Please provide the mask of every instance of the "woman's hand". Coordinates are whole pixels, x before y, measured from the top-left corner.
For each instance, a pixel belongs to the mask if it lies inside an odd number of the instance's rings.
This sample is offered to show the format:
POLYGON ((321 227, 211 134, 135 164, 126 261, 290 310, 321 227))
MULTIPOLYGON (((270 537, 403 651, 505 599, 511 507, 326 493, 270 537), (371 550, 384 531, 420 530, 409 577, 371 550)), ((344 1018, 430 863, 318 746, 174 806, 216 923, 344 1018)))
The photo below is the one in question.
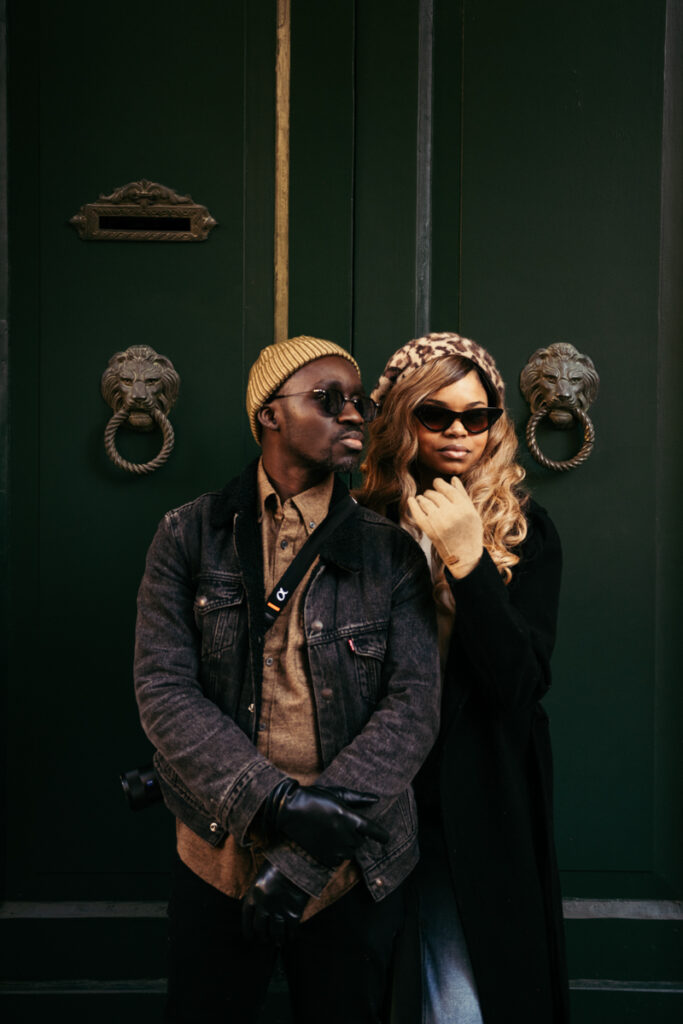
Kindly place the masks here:
POLYGON ((478 563, 483 552, 483 529, 480 517, 459 478, 454 475, 450 484, 438 477, 434 482, 433 489, 426 490, 423 494, 408 499, 408 508, 415 523, 430 540, 446 566, 454 577, 460 579, 468 575, 478 563))

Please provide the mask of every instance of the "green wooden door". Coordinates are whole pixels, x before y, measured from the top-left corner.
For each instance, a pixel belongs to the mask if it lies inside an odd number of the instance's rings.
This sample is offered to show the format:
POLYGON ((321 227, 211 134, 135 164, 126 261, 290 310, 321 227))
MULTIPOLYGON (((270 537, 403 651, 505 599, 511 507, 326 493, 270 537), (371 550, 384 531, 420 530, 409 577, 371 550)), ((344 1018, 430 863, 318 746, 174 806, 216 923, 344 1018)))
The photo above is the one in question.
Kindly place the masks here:
MULTIPOLYGON (((568 475, 543 471, 525 454, 529 483, 559 525, 566 569, 550 711, 556 756, 556 827, 565 894, 575 1019, 672 1021, 680 1016, 681 848, 679 735, 683 717, 677 677, 677 514, 681 492, 674 385, 681 321, 675 279, 680 265, 675 69, 681 67, 680 10, 663 0, 507 4, 501 0, 292 0, 290 299, 289 331, 330 337, 352 349, 372 383, 390 351, 425 330, 458 330, 492 349, 503 372, 521 437, 527 412, 515 382, 531 352, 556 340, 570 341, 594 359, 603 383, 592 415, 598 438, 589 463, 568 475)), ((4 977, 27 985, 4 990, 5 1005, 25 1013, 28 982, 47 978, 64 1006, 64 984, 89 978, 111 987, 88 989, 103 1015, 156 1007, 163 973, 163 902, 172 850, 172 825, 161 807, 131 816, 118 789, 117 773, 148 757, 130 689, 134 600, 147 544, 163 511, 225 481, 255 452, 242 407, 246 370, 259 348, 272 340, 275 0, 148 4, 127 18, 72 0, 63 4, 9 3, 10 418, 10 645, 6 692, 6 909, 0 923, 10 942, 4 977), (114 351, 145 342, 172 359, 183 381, 173 421, 177 446, 165 467, 146 479, 127 476, 107 462, 101 436, 110 412, 99 395, 99 378, 114 351), (81 243, 67 219, 85 202, 141 176, 164 183, 206 205, 219 223, 206 243, 188 244, 81 243)), ((120 433, 121 453, 144 460, 156 452, 159 438, 120 433)), ((549 454, 560 458, 577 439, 544 436, 549 454)))
MULTIPOLYGON (((566 474, 543 470, 522 446, 530 486, 558 524, 564 547, 565 573, 550 712, 556 759, 556 830, 565 897, 573 1001, 577 1020, 678 1020, 683 999, 681 893, 683 886, 680 743, 682 715, 675 630, 680 603, 672 560, 680 549, 675 518, 681 495, 680 440, 672 390, 680 360, 680 153, 681 11, 674 5, 634 0, 624 3, 469 2, 327 4, 323 15, 312 0, 298 0, 293 9, 292 242, 291 331, 318 331, 353 345, 369 382, 375 380, 388 354, 411 337, 429 330, 458 330, 492 350, 508 384, 508 399, 522 438, 529 411, 518 389, 519 372, 535 349, 562 340, 593 357, 603 383, 592 414, 598 435, 594 453, 582 468, 566 474), (338 200, 329 234, 326 217, 331 190, 338 200)), ((542 442, 551 458, 567 458, 579 449, 577 432, 559 436, 544 430, 542 442)))
MULTIPOLYGON (((12 2, 9 6, 10 409, 10 648, 3 727, 6 744, 6 813, 3 999, 7 1020, 59 1009, 77 1019, 119 1019, 122 1013, 148 1015, 159 1003, 164 964, 163 908, 135 902, 165 899, 173 848, 173 822, 159 805, 142 816, 129 813, 117 775, 149 759, 150 749, 139 725, 132 690, 132 659, 136 593, 151 535, 165 511, 229 479, 255 451, 244 412, 245 369, 272 335, 274 4, 155 2, 120 11, 72 0, 64 4, 12 2), (111 412, 100 395, 99 379, 114 352, 144 343, 171 358, 181 378, 179 400, 171 415, 177 443, 165 467, 140 478, 117 469, 104 455, 103 432, 111 412), (205 243, 82 242, 68 220, 85 203, 141 177, 164 184, 206 205, 218 224, 205 243), (73 994, 85 979, 96 979, 83 996, 73 994)), ((144 463, 159 450, 160 434, 136 435, 121 429, 116 437, 122 456, 144 463)))

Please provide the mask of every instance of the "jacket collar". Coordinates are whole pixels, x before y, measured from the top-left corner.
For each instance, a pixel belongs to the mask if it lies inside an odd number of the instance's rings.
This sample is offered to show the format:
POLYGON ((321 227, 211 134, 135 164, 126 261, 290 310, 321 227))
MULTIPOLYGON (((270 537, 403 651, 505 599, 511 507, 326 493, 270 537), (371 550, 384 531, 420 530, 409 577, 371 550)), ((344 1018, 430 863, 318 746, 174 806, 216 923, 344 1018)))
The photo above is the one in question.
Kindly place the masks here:
MULTIPOLYGON (((320 552, 321 559, 335 564, 340 568, 353 572, 358 572, 362 568, 360 517, 360 506, 356 505, 350 515, 345 518, 325 541, 320 552)), ((348 488, 336 475, 331 500, 331 507, 338 501, 348 495, 348 488)))
POLYGON ((241 474, 230 480, 219 494, 210 517, 211 525, 216 528, 232 528, 234 514, 242 511, 252 512, 255 521, 258 513, 257 475, 258 458, 255 458, 245 469, 241 474))
MULTIPOLYGON (((255 458, 242 473, 231 480, 219 494, 211 514, 211 525, 215 528, 226 528, 232 530, 235 513, 243 513, 250 516, 255 524, 258 516, 258 500, 257 477, 258 458, 255 458)), ((357 507, 325 541, 320 552, 321 559, 333 563, 346 571, 357 572, 362 568, 360 533, 360 511, 357 507)), ((331 506, 348 494, 348 489, 339 477, 335 476, 331 502, 331 506)))

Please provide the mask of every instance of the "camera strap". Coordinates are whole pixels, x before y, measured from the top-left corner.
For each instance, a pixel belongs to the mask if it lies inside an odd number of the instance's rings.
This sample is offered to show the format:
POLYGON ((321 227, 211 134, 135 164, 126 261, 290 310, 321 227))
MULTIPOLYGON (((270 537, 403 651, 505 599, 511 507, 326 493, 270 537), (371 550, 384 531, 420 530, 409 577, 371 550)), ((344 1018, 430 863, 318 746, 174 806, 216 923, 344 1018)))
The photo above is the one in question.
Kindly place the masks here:
POLYGON ((349 494, 345 494, 330 510, 325 518, 309 536, 266 600, 265 617, 266 629, 273 625, 311 565, 327 537, 350 515, 357 503, 349 494))

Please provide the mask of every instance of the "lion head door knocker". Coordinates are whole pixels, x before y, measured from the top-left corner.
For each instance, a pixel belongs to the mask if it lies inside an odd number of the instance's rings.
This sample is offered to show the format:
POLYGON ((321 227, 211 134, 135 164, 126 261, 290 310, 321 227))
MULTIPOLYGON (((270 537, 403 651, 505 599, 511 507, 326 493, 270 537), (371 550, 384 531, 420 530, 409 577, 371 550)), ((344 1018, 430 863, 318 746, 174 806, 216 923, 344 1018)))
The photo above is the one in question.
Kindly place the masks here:
POLYGON ((587 355, 579 353, 573 345, 566 343, 555 343, 546 348, 538 349, 530 358, 520 375, 520 388, 531 409, 531 415, 526 428, 526 438, 529 449, 536 461, 546 468, 559 471, 573 469, 584 463, 592 451, 595 438, 595 429, 587 412, 597 396, 600 379, 592 361, 587 355), (581 424, 583 431, 583 444, 574 458, 562 461, 552 461, 540 451, 536 437, 537 426, 546 416, 557 429, 568 430, 577 422, 581 424))
POLYGON ((136 474, 151 473, 166 462, 174 446, 174 431, 167 416, 178 397, 180 378, 169 359, 145 345, 131 347, 112 356, 101 380, 101 393, 114 412, 105 429, 104 439, 107 455, 117 467, 136 474), (125 421, 132 430, 148 432, 157 426, 162 430, 163 442, 157 457, 146 463, 133 463, 122 458, 117 451, 115 439, 118 428, 125 421))

